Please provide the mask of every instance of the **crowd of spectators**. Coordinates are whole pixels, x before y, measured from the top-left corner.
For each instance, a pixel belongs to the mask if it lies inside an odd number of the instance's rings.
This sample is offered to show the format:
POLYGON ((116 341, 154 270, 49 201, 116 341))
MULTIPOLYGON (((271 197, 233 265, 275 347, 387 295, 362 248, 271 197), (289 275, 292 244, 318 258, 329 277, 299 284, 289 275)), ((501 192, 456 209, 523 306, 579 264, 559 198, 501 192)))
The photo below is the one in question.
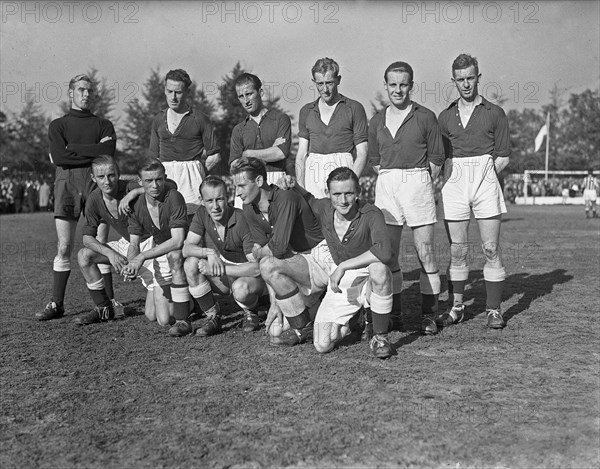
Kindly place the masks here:
POLYGON ((5 214, 9 213, 13 214, 24 213, 43 212, 53 210, 53 178, 46 175, 41 175, 33 173, 26 174, 3 174, 0 183, 0 214, 5 214))
MULTIPOLYGON (((14 175, 3 174, 0 184, 0 214, 13 213, 25 213, 53 211, 53 176, 48 174, 41 175, 33 173, 14 175)), ((543 178, 533 178, 528 187, 528 197, 561 196, 565 198, 582 196, 584 175, 580 177, 552 177, 547 180, 543 178)), ((504 192, 507 202, 515 203, 516 197, 523 197, 525 184, 522 176, 511 175, 504 180, 504 192)), ((367 201, 372 203, 374 199, 375 176, 361 176, 362 198, 367 201)), ((228 185, 231 201, 235 196, 235 191, 229 177, 224 177, 228 185)), ((442 182, 441 178, 434 184, 436 203, 439 196, 442 182)))
MULTIPOLYGON (((583 182, 585 175, 580 176, 551 177, 546 180, 543 177, 533 178, 527 188, 527 196, 532 197, 560 196, 565 199, 583 196, 583 182)), ((504 189, 505 199, 514 204, 516 197, 520 197, 524 196, 524 188, 525 186, 523 177, 510 176, 504 180, 504 189)))

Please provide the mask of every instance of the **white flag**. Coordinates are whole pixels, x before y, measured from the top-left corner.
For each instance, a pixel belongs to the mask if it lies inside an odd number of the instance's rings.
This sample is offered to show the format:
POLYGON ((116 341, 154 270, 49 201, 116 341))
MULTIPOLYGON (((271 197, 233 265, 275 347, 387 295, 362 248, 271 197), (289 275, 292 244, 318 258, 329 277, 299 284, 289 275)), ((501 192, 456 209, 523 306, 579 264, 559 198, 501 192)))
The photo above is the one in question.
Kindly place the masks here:
POLYGON ((544 140, 544 138, 547 134, 547 125, 544 125, 540 130, 535 139, 535 148, 534 153, 538 151, 542 144, 544 140))

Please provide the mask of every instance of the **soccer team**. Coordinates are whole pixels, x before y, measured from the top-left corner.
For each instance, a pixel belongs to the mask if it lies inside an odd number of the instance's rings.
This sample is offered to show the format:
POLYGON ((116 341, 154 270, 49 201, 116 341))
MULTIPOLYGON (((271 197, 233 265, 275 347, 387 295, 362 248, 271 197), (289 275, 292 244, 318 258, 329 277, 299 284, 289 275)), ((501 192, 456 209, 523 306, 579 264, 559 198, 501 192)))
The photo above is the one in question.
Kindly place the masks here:
POLYGON ((384 71, 384 84, 390 104, 368 121, 362 104, 339 93, 341 78, 338 64, 330 58, 317 59, 311 74, 320 97, 300 109, 295 178, 286 172, 291 146, 291 120, 284 112, 264 107, 262 80, 246 72, 235 80, 235 93, 248 116, 231 131, 229 166, 236 192, 235 206, 228 204, 227 184, 209 172, 222 160, 214 128, 205 115, 187 106, 192 80, 184 70, 171 70, 165 77, 164 89, 168 107, 153 118, 148 157, 139 162, 137 181, 122 182, 115 159, 116 135, 111 123, 90 113, 94 89, 88 76, 76 75, 69 84, 71 112, 49 124, 50 156, 57 167, 55 217, 59 248, 53 264, 53 298, 36 317, 41 321, 64 316, 64 300, 77 221, 84 214, 83 245, 77 256, 95 309, 74 319, 80 325, 122 318, 122 305, 114 299, 112 271, 131 281, 139 277, 147 290, 145 317, 169 328, 169 336, 210 336, 221 332, 222 318, 216 295, 231 295, 243 312, 243 331, 260 329, 260 310, 269 304, 265 324, 271 345, 289 346, 312 341, 317 351, 327 353, 349 334, 367 340, 374 357, 387 358, 394 353, 387 334, 400 321, 402 280, 400 246, 403 224, 410 226, 420 267, 422 333, 433 334, 464 319, 464 292, 469 270, 468 228, 472 212, 478 224, 485 265, 487 327, 504 328, 501 305, 505 272, 499 250, 501 214, 507 212, 497 174, 507 165, 510 154, 508 122, 504 111, 478 94, 479 68, 476 58, 462 53, 452 63, 452 78, 460 97, 439 115, 410 99, 414 70, 406 62, 394 62, 384 71), (437 221, 433 185, 442 170, 441 211, 452 252, 448 273, 449 307, 443 313, 438 304, 441 282, 434 249, 434 226, 437 221), (360 200, 359 177, 368 163, 378 174, 373 205, 360 200), (109 225, 122 237, 107 243, 109 225), (192 322, 204 315, 199 328, 192 322))

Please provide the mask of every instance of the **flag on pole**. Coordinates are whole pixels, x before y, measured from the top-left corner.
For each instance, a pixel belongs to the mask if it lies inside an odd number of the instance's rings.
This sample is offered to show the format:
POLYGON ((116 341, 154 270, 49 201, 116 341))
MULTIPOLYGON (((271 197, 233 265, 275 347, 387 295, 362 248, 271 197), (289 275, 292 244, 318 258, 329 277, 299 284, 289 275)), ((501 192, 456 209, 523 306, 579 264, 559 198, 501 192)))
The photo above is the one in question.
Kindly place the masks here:
POLYGON ((547 134, 547 125, 545 124, 540 130, 537 135, 535 139, 535 146, 534 153, 538 151, 540 148, 544 140, 544 138, 547 134))

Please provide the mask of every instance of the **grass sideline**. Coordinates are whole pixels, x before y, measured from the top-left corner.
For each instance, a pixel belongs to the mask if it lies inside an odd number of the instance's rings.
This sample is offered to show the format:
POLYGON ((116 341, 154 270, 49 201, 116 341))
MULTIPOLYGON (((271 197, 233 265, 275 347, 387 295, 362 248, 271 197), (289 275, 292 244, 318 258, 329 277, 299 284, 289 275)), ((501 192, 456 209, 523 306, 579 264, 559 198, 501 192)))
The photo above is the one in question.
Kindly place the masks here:
MULTIPOLYGON (((84 327, 73 324, 73 317, 91 307, 81 274, 74 268, 67 290, 67 317, 45 323, 34 321, 33 314, 45 305, 51 293, 51 268, 56 242, 51 214, 2 215, 0 226, 0 350, 2 362, 0 373, 0 464, 2 468, 126 468, 149 467, 256 468, 277 467, 362 468, 429 467, 452 468, 576 468, 599 467, 599 409, 598 286, 600 279, 598 246, 600 220, 586 220, 581 207, 510 206, 502 226, 502 249, 508 275, 503 306, 509 325, 502 332, 485 329, 483 263, 475 222, 471 224, 471 269, 466 296, 469 305, 464 323, 431 338, 418 335, 418 266, 408 229, 403 233, 404 305, 404 330, 391 333, 398 354, 385 362, 372 358, 365 343, 343 346, 329 354, 319 355, 310 344, 287 349, 269 347, 263 331, 243 334, 232 302, 224 304, 228 315, 224 334, 209 338, 168 338, 165 329, 144 319, 141 286, 115 282, 117 297, 130 308, 126 320, 84 327)), ((436 248, 442 273, 448 264, 448 247, 441 222, 436 226, 436 248)))

